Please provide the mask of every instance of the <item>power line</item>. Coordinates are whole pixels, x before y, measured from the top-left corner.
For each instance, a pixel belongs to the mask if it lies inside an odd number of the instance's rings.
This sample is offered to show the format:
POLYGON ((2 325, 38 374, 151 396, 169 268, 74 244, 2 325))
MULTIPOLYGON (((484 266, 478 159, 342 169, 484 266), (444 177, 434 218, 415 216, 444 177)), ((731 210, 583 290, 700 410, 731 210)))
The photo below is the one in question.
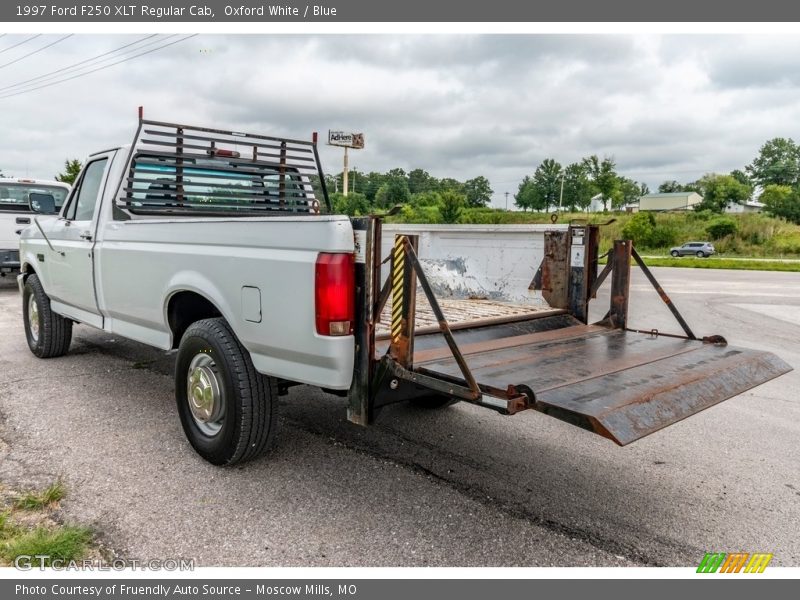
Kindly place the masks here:
POLYGON ((192 34, 185 37, 130 57, 86 72, 77 74, 67 78, 51 82, 26 90, 0 95, 0 99, 12 97, 41 89, 79 78, 86 75, 103 70, 128 61, 151 53, 176 44, 196 36, 197 34, 192 34))
MULTIPOLYGON (((49 78, 56 79, 73 71, 78 70, 80 66, 97 61, 103 57, 109 55, 157 36, 159 34, 151 34, 135 41, 98 55, 58 69, 30 79, 0 88, 0 91, 21 87, 29 87, 24 84, 45 80, 49 78), (56 75, 58 77, 50 77, 56 75)), ((176 36, 178 34, 172 34, 159 40, 145 44, 133 50, 123 53, 122 55, 137 51, 152 44, 157 43, 176 36)), ((99 62, 103 62, 117 58, 121 55, 100 60, 99 62)))
POLYGON ((28 57, 36 54, 65 40, 75 34, 68 34, 57 40, 37 49, 14 60, 4 64, 0 65, 0 69, 9 66, 18 62, 28 57))
POLYGON ((43 34, 37 34, 35 35, 30 37, 24 40, 6 48, 2 50, 0 50, 0 53, 3 53, 26 43, 41 36, 43 34))

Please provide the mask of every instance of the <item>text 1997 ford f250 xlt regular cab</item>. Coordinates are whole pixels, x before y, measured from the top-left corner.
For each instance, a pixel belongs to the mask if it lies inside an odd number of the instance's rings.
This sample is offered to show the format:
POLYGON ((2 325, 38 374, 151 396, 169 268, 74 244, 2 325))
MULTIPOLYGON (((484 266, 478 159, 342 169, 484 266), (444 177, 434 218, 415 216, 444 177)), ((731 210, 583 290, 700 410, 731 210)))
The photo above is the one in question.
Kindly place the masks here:
POLYGON ((443 310, 428 278, 416 235, 398 234, 392 239, 389 266, 381 255, 381 218, 352 218, 330 214, 315 138, 309 142, 146 120, 140 118, 134 144, 90 155, 58 217, 39 215, 22 234, 20 288, 26 337, 33 354, 45 359, 67 353, 74 321, 166 350, 176 350, 176 401, 184 430, 195 451, 214 464, 231 464, 260 455, 270 444, 275 432, 277 396, 293 384, 310 384, 348 397, 348 419, 364 426, 372 421, 382 406, 401 400, 438 408, 462 399, 509 415, 531 408, 595 432, 624 445, 790 370, 784 362, 769 353, 730 347, 722 336, 697 337, 671 304, 685 335, 671 336, 629 330, 626 325, 630 261, 639 258, 629 241, 615 242, 605 268, 598 273, 597 226, 555 226, 544 236, 544 257, 531 283, 549 304, 544 310, 519 309, 459 323, 443 310), (604 320, 589 325, 587 305, 609 274, 612 288, 610 309, 604 320), (417 289, 433 310, 430 327, 418 327, 415 322, 417 289), (309 175, 320 177, 322 207, 310 184, 309 175))

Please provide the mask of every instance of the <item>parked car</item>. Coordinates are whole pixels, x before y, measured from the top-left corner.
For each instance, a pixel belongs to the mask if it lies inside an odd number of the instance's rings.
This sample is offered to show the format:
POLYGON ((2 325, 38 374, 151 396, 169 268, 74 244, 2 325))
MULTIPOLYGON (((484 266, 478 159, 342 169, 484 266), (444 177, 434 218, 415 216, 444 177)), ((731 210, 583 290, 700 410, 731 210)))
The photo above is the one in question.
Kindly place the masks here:
POLYGON ((715 249, 712 243, 708 242, 687 242, 681 246, 671 248, 670 253, 673 257, 686 256, 693 255, 699 257, 707 257, 715 254, 715 249))

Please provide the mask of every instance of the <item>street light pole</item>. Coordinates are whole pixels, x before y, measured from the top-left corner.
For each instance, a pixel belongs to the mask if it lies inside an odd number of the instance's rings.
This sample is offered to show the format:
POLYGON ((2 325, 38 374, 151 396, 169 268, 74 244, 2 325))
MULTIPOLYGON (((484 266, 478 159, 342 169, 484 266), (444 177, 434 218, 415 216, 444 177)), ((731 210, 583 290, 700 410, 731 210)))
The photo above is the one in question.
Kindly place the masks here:
POLYGON ((509 192, 506 191, 505 194, 505 209, 507 212, 508 208, 508 200, 509 192))
POLYGON ((348 176, 349 172, 348 163, 348 148, 346 145, 344 148, 344 158, 343 181, 343 195, 346 196, 348 195, 348 176))

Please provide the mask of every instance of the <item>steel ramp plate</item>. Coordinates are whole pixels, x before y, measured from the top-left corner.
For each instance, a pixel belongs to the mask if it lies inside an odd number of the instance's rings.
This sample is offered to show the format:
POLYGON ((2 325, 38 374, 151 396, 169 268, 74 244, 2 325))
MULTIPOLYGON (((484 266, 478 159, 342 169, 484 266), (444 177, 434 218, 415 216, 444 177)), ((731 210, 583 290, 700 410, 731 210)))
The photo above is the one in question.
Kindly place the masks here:
MULTIPOLYGON (((536 410, 593 431, 623 446, 711 406, 790 371, 791 367, 772 353, 722 345, 588 326, 580 326, 529 336, 519 336, 519 345, 511 338, 495 342, 495 349, 465 346, 462 351, 473 374, 483 389, 502 395, 509 386, 526 386, 534 392, 536 410)), ((428 373, 441 374, 451 378, 462 377, 453 358, 421 352, 416 366, 428 373)))

